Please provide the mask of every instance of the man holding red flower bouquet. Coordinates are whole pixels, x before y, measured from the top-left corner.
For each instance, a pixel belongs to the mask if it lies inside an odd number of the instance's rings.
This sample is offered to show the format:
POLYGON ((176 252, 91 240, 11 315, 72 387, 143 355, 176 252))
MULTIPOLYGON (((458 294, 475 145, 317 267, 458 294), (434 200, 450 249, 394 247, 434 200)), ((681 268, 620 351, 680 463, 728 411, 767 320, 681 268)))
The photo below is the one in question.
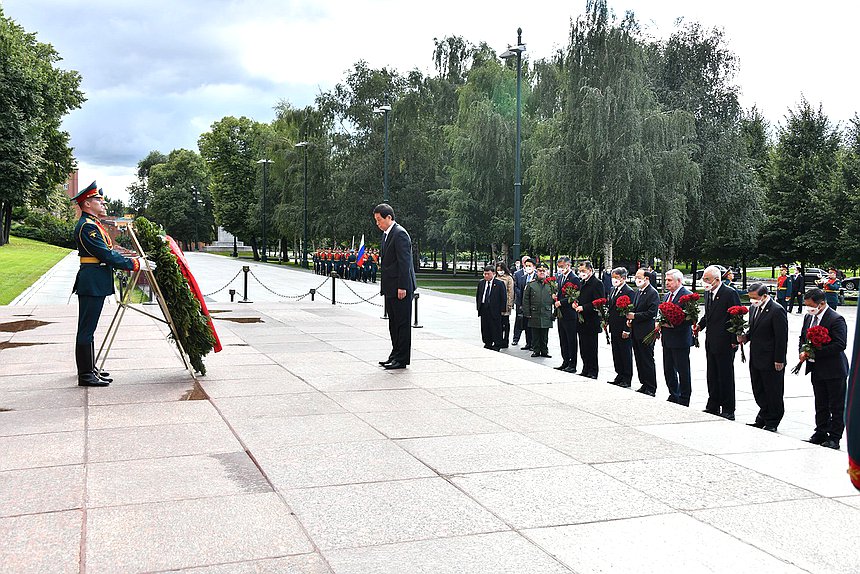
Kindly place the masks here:
POLYGON ((784 384, 788 334, 788 320, 785 306, 776 302, 769 296, 767 287, 761 283, 753 283, 748 289, 750 303, 749 326, 746 332, 737 338, 740 343, 750 342, 750 357, 749 364, 752 390, 759 411, 754 422, 746 424, 775 433, 784 414, 784 384))
POLYGON ((738 339, 729 330, 730 315, 728 311, 731 307, 740 306, 740 299, 737 291, 723 284, 721 280, 722 273, 719 267, 709 266, 703 271, 703 283, 706 291, 704 315, 693 328, 694 337, 699 331, 707 330, 705 345, 707 366, 706 371, 708 398, 704 411, 731 420, 735 420, 735 392, 734 359, 738 339))
MULTIPOLYGON (((664 376, 669 393, 668 401, 689 407, 692 389, 691 384, 690 349, 694 343, 692 332, 693 319, 686 318, 682 323, 676 326, 661 328, 661 340, 662 344, 664 376)), ((667 271, 666 278, 666 287, 668 292, 664 302, 671 302, 683 307, 685 306, 681 299, 692 294, 683 285, 683 273, 677 269, 667 271)), ((699 301, 693 301, 697 307, 699 301)))
POLYGON ((806 373, 810 373, 814 393, 816 429, 807 442, 839 450, 844 428, 844 411, 847 387, 848 361, 844 351, 847 346, 847 323, 843 317, 827 305, 825 292, 821 289, 815 288, 807 292, 804 297, 804 304, 807 311, 800 337, 800 349, 799 362, 806 362, 806 373))
POLYGON ((610 383, 625 388, 631 387, 633 372, 633 359, 632 340, 627 325, 625 306, 631 306, 635 295, 633 291, 626 283, 628 272, 625 267, 617 267, 611 271, 612 290, 608 299, 607 323, 611 336, 611 344, 613 360, 616 376, 610 383))
POLYGON ((634 355, 637 371, 641 385, 637 392, 651 396, 655 396, 657 387, 653 340, 649 345, 645 340, 654 328, 660 297, 656 290, 650 283, 650 277, 643 267, 636 272, 635 279, 637 290, 634 294, 633 310, 626 315, 628 325, 632 334, 634 355))

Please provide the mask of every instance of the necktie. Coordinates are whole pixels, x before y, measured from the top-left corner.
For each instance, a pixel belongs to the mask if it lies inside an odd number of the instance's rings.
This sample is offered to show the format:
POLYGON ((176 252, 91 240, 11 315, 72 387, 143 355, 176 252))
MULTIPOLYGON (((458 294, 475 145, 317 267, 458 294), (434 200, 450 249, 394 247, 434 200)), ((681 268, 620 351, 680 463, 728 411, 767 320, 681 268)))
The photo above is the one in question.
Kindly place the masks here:
POLYGON ((821 315, 820 313, 816 315, 813 318, 810 326, 813 327, 817 326, 819 324, 821 315))
POLYGON ((490 283, 488 280, 486 283, 483 299, 482 303, 487 303, 489 293, 490 289, 490 283))

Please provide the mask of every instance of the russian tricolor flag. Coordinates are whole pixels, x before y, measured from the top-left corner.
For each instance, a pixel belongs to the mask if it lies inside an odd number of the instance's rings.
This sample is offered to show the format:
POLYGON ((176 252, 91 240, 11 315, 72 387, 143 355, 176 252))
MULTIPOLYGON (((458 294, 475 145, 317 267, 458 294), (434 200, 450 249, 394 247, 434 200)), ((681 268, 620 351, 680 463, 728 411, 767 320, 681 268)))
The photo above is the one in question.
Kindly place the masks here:
POLYGON ((364 234, 362 236, 359 249, 356 256, 356 262, 359 267, 362 267, 364 263, 367 259, 367 255, 366 250, 364 239, 364 234))

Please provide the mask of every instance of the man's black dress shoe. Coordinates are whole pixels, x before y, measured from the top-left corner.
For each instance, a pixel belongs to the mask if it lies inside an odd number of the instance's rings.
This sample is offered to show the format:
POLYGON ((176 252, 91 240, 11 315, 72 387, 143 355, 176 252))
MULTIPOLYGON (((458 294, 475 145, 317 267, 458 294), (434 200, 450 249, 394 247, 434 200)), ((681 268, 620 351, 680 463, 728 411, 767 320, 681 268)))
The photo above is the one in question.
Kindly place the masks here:
POLYGON ((406 364, 399 361, 393 361, 383 367, 387 370, 401 369, 405 369, 407 365, 406 364))
POLYGON ((678 401, 678 399, 673 395, 669 395, 668 399, 667 397, 667 402, 673 403, 677 403, 678 401))
POLYGON ((533 350, 532 346, 530 346, 526 345, 526 346, 520 348, 520 350, 533 350))
POLYGON ((564 372, 575 374, 577 369, 576 365, 572 365, 564 369, 564 372))
POLYGON ((720 413, 717 411, 712 410, 705 408, 702 412, 714 415, 720 416, 720 413))
POLYGON ((569 364, 567 363, 563 363, 563 364, 559 366, 554 368, 556 370, 564 370, 568 368, 569 366, 569 364))
POLYGON ((755 427, 760 429, 765 427, 765 424, 762 422, 755 421, 757 422, 750 423, 746 423, 747 426, 755 427))
POLYGON ((598 375, 596 374, 587 374, 589 375, 584 375, 588 378, 596 380, 598 379, 598 375))
POLYGON ((776 433, 777 432, 777 428, 776 426, 764 425, 765 426, 761 427, 763 430, 776 433))
POLYGON ((622 388, 631 388, 632 385, 631 382, 623 381, 625 382, 620 382, 615 385, 619 387, 622 388))
POLYGON ((810 438, 805 441, 806 442, 817 445, 820 445, 829 440, 826 435, 819 435, 813 434, 810 438))
POLYGON ((537 352, 533 352, 531 355, 531 357, 540 357, 541 355, 541 354, 537 352))
POLYGON ((552 358, 552 356, 546 353, 542 353, 541 352, 540 357, 545 358, 552 358))
POLYGON ((384 361, 378 361, 379 365, 384 367, 392 362, 392 361, 393 360, 389 359, 384 361))
POLYGON ((839 450, 840 448, 840 444, 838 440, 834 440, 830 439, 828 441, 822 442, 820 446, 830 448, 835 450, 839 450))
POLYGON ((642 385, 636 392, 644 394, 653 397, 656 395, 656 391, 642 385))
POLYGON ((724 412, 719 415, 720 416, 727 419, 728 420, 734 421, 735 420, 735 416, 734 412, 724 412))

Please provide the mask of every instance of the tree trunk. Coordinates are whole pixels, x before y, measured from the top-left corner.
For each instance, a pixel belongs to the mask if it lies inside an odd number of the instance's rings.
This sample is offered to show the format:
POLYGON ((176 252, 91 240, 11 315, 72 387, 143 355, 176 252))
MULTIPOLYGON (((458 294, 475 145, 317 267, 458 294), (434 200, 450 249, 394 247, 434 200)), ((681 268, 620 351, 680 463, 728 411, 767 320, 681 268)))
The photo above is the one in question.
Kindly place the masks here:
POLYGON ((692 283, 691 288, 694 293, 696 290, 696 283, 697 263, 697 259, 694 257, 691 263, 692 283))
POLYGON ((604 242, 604 247, 603 252, 604 264, 602 268, 612 270, 610 269, 614 268, 613 261, 613 244, 611 239, 607 238, 604 242))
POLYGON ((746 292, 747 288, 747 261, 745 256, 742 260, 742 287, 745 292, 746 292))
POLYGON ((438 267, 437 266, 437 251, 438 251, 436 247, 434 247, 433 252, 433 268, 435 271, 438 267))
POLYGON ((0 203, 0 222, 3 225, 0 225, 0 246, 9 243, 11 226, 12 206, 11 201, 4 201, 0 203))
POLYGON ((446 273, 448 271, 447 250, 446 248, 448 243, 444 243, 442 247, 441 253, 442 263, 441 268, 443 273, 446 273))
POLYGON ((453 255, 452 260, 453 272, 453 276, 456 277, 457 275, 458 268, 457 263, 457 259, 458 251, 456 241, 453 246, 453 255))
POLYGON ((500 255, 505 263, 508 264, 510 260, 509 251, 509 246, 505 241, 501 246, 501 251, 500 255))
POLYGON ((259 261, 260 260, 260 256, 258 250, 256 237, 252 235, 251 240, 251 244, 253 256, 253 260, 255 261, 259 261))

